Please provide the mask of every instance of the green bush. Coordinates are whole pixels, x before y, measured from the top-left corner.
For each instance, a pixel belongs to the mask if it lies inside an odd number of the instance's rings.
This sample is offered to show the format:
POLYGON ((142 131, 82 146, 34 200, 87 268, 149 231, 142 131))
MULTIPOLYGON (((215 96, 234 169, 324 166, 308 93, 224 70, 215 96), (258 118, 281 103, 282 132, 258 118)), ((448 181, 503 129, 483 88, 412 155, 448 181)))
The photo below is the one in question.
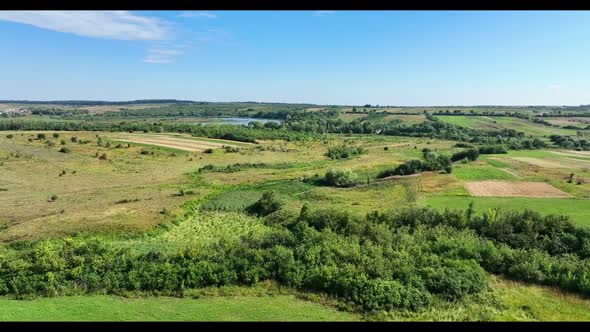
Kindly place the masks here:
POLYGON ((341 187, 349 187, 353 186, 357 184, 357 175, 349 169, 331 169, 326 172, 325 177, 325 181, 326 185, 330 186, 341 187))
POLYGON ((251 205, 246 208, 246 212, 259 216, 265 216, 277 211, 281 208, 282 204, 275 196, 275 193, 272 191, 264 191, 262 197, 258 201, 251 205))
POLYGON ((326 154, 325 154, 328 158, 333 159, 344 159, 349 158, 354 156, 368 153, 368 149, 361 147, 353 147, 342 145, 343 146, 333 147, 329 148, 326 154))
POLYGON ((451 161, 455 162, 461 160, 466 159, 470 161, 474 161, 478 159, 480 153, 478 149, 471 148, 471 149, 464 150, 453 154, 451 157, 451 161))
POLYGON ((70 149, 66 147, 62 147, 58 152, 65 153, 70 153, 71 151, 70 149))

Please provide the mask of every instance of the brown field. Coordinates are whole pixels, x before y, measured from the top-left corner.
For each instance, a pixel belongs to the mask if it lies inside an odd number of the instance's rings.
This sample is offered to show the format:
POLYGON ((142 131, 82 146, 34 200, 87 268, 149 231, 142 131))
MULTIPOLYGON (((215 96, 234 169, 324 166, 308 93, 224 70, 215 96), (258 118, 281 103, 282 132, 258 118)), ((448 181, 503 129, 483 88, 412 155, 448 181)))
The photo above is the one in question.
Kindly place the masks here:
POLYGON ((559 118, 553 118, 546 120, 548 122, 555 125, 559 125, 563 126, 568 125, 577 125, 581 127, 583 127, 590 124, 590 119, 585 117, 563 117, 559 118))
POLYGON ((215 149, 216 148, 221 148, 224 146, 230 146, 237 147, 239 146, 230 141, 219 140, 219 142, 203 141, 165 136, 151 135, 129 135, 122 138, 117 138, 116 140, 120 141, 136 143, 153 145, 171 148, 193 152, 201 152, 209 148, 215 149))
POLYGON ((584 169, 586 168, 590 168, 590 161, 587 161, 579 159, 571 158, 549 159, 544 159, 528 157, 512 157, 513 159, 527 163, 545 168, 580 168, 584 169))
POLYGON ((477 181, 475 182, 466 182, 465 186, 469 193, 473 196, 500 197, 520 197, 559 198, 568 198, 572 196, 544 182, 515 182, 493 181, 477 181))

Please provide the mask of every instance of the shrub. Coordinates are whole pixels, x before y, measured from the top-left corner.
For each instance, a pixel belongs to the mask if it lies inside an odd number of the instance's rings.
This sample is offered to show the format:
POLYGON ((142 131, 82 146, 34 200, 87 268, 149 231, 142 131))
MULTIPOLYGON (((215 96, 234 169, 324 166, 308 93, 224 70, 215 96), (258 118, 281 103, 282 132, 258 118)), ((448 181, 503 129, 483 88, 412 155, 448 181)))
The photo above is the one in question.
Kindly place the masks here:
POLYGON ((13 134, 9 134, 6 136, 8 139, 11 139, 15 136, 13 134))
POLYGON ((357 175, 349 169, 331 169, 326 172, 325 177, 325 182, 328 186, 343 187, 349 187, 354 186, 357 182, 357 175))
POLYGON ((344 159, 352 157, 357 155, 369 153, 367 149, 360 147, 353 147, 342 145, 343 146, 333 147, 329 148, 326 154, 325 154, 328 158, 333 159, 344 159))
POLYGON ((236 153, 240 151, 240 149, 236 147, 225 145, 223 147, 226 153, 236 153))
POLYGON ((459 142, 455 144, 454 147, 465 148, 473 148, 473 145, 467 143, 461 142, 459 142))
POLYGON ((43 140, 46 139, 46 135, 43 133, 38 133, 37 135, 37 139, 39 140, 43 140))
POLYGON ((496 145, 494 146, 485 146, 479 147, 479 153, 482 154, 504 154, 508 153, 508 152, 505 147, 504 147, 500 145, 496 145))
POLYGON ((107 159, 107 155, 108 154, 104 153, 97 158, 100 160, 105 160, 107 159))
POLYGON ((54 194, 55 195, 50 196, 48 200, 49 202, 53 202, 57 200, 58 198, 58 196, 54 194))
POLYGON ((258 201, 251 205, 246 208, 246 212, 259 216, 265 216, 277 211, 281 208, 282 204, 275 196, 275 193, 272 191, 264 191, 262 197, 258 201))
POLYGON ((65 147, 63 147, 57 152, 65 153, 69 153, 71 152, 69 148, 65 147))
POLYGON ((73 136, 70 138, 71 142, 77 142, 78 141, 76 136, 73 136))
POLYGON ((455 153, 451 156, 451 161, 454 162, 461 160, 466 159, 470 161, 474 161, 478 159, 479 155, 479 150, 477 149, 472 148, 455 153))
POLYGON ((60 134, 59 136, 59 133, 54 133, 51 135, 55 138, 59 138, 60 134))
POLYGON ((204 150, 203 153, 205 153, 210 154, 214 152, 215 151, 211 148, 208 148, 204 150))
POLYGON ((66 145, 66 141, 62 139, 60 142, 61 145, 66 145))

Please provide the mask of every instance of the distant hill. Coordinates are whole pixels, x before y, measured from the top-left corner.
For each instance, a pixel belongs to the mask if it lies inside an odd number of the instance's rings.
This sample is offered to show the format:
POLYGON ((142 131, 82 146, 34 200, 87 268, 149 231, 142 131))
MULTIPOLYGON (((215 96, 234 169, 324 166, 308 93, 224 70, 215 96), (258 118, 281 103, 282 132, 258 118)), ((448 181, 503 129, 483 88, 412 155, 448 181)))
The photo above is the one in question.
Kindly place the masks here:
POLYGON ((13 100, 0 100, 0 103, 11 104, 40 104, 63 105, 89 106, 110 105, 119 105, 142 104, 169 104, 184 103, 182 104, 191 103, 203 103, 199 102, 185 100, 167 99, 147 99, 145 100, 123 101, 114 102, 116 101, 101 101, 79 100, 46 101, 13 100))

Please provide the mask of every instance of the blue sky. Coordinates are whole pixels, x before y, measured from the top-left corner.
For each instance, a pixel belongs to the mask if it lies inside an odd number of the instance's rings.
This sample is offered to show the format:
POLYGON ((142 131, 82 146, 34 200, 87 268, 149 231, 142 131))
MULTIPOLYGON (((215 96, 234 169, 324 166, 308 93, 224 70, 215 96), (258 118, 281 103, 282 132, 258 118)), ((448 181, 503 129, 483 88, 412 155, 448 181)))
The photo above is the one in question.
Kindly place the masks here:
POLYGON ((306 102, 319 104, 444 105, 567 105, 590 104, 590 12, 382 11, 200 11, 32 12, 0 11, 0 99, 59 100, 69 99, 122 100, 164 98, 216 101, 306 102))

